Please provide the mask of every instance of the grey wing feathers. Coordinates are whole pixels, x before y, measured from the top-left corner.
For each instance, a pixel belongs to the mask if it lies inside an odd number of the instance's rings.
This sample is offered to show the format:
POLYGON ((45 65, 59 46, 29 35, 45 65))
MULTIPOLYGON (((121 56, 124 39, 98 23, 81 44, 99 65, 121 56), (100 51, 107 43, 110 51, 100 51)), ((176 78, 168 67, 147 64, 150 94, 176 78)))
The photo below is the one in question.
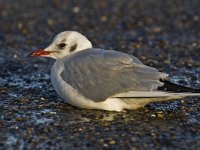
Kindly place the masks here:
POLYGON ((135 57, 127 54, 115 51, 108 50, 94 49, 90 49, 78 52, 69 57, 64 60, 64 66, 65 68, 61 75, 64 80, 74 88, 78 90, 78 92, 87 98, 91 99, 97 102, 103 101, 108 98, 116 94, 125 92, 130 91, 150 91, 156 89, 158 87, 164 85, 158 80, 166 74, 159 73, 157 69, 143 65, 141 61, 135 57))

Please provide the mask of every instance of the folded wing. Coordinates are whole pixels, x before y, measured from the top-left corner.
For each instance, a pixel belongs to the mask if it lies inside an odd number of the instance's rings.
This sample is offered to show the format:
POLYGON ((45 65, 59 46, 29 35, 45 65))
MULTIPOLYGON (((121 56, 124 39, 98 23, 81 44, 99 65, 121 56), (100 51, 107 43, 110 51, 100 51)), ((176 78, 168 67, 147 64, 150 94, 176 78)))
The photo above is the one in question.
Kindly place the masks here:
POLYGON ((104 101, 107 98, 120 93, 124 93, 130 91, 146 92, 155 90, 164 84, 158 80, 168 77, 168 75, 160 72, 156 69, 145 65, 139 60, 135 57, 127 54, 116 51, 110 50, 93 49, 89 49, 73 54, 72 56, 64 58, 64 70, 61 74, 63 80, 69 84, 75 89, 77 89, 79 93, 88 98, 98 102, 104 101))

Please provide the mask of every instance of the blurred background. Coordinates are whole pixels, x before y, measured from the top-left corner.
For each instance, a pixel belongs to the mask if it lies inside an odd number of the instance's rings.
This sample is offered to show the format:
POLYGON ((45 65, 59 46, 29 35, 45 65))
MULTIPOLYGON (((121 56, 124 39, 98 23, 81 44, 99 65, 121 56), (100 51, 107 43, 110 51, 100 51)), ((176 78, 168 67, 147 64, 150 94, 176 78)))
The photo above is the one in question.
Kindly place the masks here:
POLYGON ((56 34, 62 31, 69 30, 75 30, 80 32, 84 35, 93 43, 93 47, 118 50, 134 55, 148 65, 156 67, 160 70, 170 74, 172 82, 192 87, 200 88, 200 6, 200 0, 161 0, 157 1, 153 0, 105 0, 101 1, 89 0, 38 0, 32 1, 20 0, 16 1, 12 0, 0 0, 0 96, 0 149, 5 149, 14 148, 21 149, 25 148, 30 149, 40 148, 41 149, 50 148, 59 149, 74 148, 91 149, 95 148, 132 149, 166 149, 170 148, 185 149, 198 149, 200 145, 200 98, 190 98, 179 101, 174 101, 163 103, 150 104, 143 109, 118 113, 93 110, 84 110, 72 107, 58 97, 53 88, 50 81, 50 71, 53 60, 41 58, 27 58, 26 56, 32 51, 39 48, 45 48, 56 34))

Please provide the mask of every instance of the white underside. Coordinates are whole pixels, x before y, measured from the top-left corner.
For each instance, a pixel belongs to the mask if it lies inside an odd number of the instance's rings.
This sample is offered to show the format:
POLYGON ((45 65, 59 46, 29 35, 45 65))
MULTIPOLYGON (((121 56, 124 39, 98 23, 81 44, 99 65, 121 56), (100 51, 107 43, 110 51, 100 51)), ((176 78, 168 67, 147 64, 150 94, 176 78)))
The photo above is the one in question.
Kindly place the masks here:
POLYGON ((95 109, 99 109, 111 111, 121 111, 125 109, 136 109, 144 106, 149 103, 153 102, 164 101, 174 99, 180 99, 186 96, 200 96, 200 94, 199 93, 195 94, 189 93, 169 93, 156 91, 138 92, 132 91, 125 93, 118 94, 112 97, 108 98, 104 101, 100 102, 96 102, 92 100, 88 99, 82 95, 75 89, 64 81, 60 75, 63 69, 62 65, 63 64, 58 61, 56 61, 53 66, 51 72, 51 77, 52 83, 57 93, 61 98, 65 100, 70 104, 74 106, 82 108, 95 109))

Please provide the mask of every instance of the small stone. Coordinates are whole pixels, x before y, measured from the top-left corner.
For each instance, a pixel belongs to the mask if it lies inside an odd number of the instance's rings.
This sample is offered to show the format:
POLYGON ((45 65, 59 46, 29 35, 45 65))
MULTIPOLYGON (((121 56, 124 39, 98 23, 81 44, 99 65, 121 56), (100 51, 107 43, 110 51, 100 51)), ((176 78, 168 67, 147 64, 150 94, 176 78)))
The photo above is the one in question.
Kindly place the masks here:
POLYGON ((157 114, 158 119, 159 118, 163 118, 164 116, 164 114, 159 114, 161 113, 157 114))
POLYGON ((17 119, 16 117, 16 121, 20 121, 19 122, 23 121, 23 118, 22 117, 18 117, 17 119))
POLYGON ((196 21, 200 20, 199 19, 199 16, 195 16, 192 18, 196 21))
POLYGON ((133 137, 130 139, 134 142, 138 140, 134 137, 133 137))
POLYGON ((9 112, 6 114, 11 115, 13 114, 13 112, 9 112))
POLYGON ((84 129, 80 128, 77 130, 81 131, 84 129))
POLYGON ((108 143, 107 145, 106 143, 102 146, 107 147, 108 147, 108 143))
POLYGON ((166 60, 164 60, 165 65, 166 64, 170 64, 172 62, 168 59, 166 60))
POLYGON ((153 33, 158 33, 162 31, 162 28, 160 27, 156 27, 152 28, 152 30, 153 33))
POLYGON ((25 103, 29 103, 30 102, 29 99, 24 99, 23 102, 25 103))
POLYGON ((147 59, 145 56, 140 57, 144 60, 147 59))
POLYGON ((33 134, 33 128, 28 128, 27 132, 28 132, 29 135, 33 134))
POLYGON ((49 112, 49 114, 57 115, 56 114, 58 113, 54 112, 49 112))
POLYGON ((54 20, 49 18, 47 19, 47 23, 50 27, 51 26, 54 24, 54 20))
POLYGON ((20 22, 18 24, 17 23, 18 29, 22 29, 23 28, 23 24, 20 22))
POLYGON ((103 22, 106 22, 107 21, 107 17, 105 16, 101 16, 100 20, 103 22))
POLYGON ((80 11, 80 7, 77 6, 73 8, 73 12, 75 13, 79 13, 80 11))
POLYGON ((104 139, 102 139, 98 140, 102 143, 104 142, 104 139))
POLYGON ((13 58, 18 58, 18 55, 16 54, 14 54, 13 58))
POLYGON ((116 144, 116 141, 112 140, 108 143, 112 145, 116 144))
POLYGON ((192 42, 192 47, 196 47, 197 45, 197 43, 195 41, 193 44, 192 42))

